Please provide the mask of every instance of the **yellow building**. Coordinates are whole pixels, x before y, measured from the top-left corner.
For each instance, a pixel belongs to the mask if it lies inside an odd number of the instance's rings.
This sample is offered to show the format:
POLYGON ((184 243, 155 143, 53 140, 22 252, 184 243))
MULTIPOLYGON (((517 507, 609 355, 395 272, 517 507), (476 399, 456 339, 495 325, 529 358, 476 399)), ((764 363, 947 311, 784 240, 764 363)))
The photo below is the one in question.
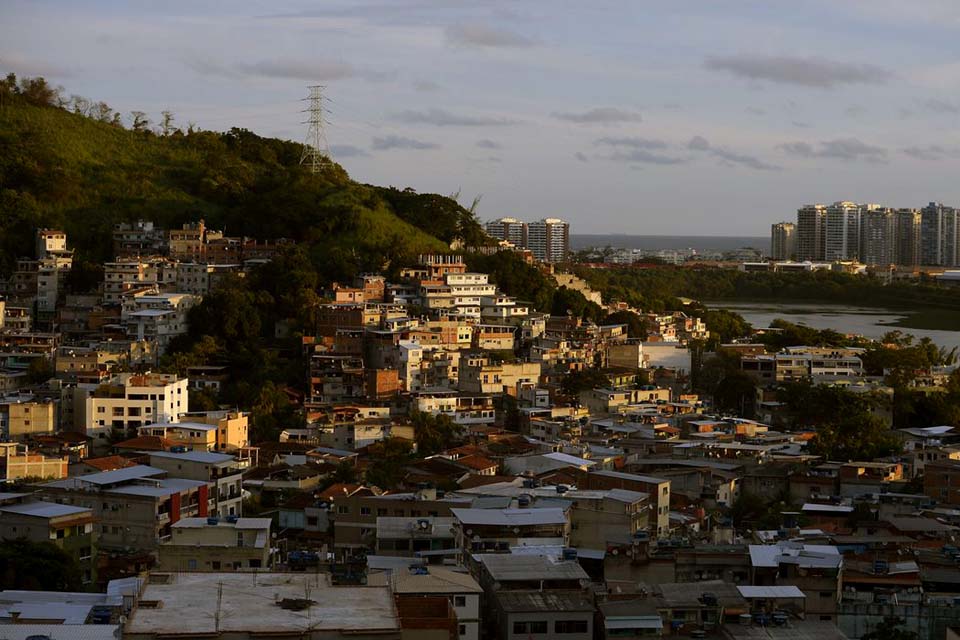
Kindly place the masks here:
POLYGON ((12 481, 27 478, 62 479, 68 476, 69 457, 50 457, 30 452, 26 446, 18 443, 0 443, 0 481, 12 481))
POLYGON ((271 520, 267 518, 239 518, 229 517, 224 519, 195 517, 183 519, 173 524, 170 540, 160 545, 158 569, 164 571, 233 571, 271 568, 272 562, 270 539, 271 520))
POLYGON ((6 402, 0 405, 0 433, 6 436, 10 440, 21 440, 28 436, 38 434, 49 434, 56 431, 54 402, 41 402, 29 401, 27 402, 6 402))

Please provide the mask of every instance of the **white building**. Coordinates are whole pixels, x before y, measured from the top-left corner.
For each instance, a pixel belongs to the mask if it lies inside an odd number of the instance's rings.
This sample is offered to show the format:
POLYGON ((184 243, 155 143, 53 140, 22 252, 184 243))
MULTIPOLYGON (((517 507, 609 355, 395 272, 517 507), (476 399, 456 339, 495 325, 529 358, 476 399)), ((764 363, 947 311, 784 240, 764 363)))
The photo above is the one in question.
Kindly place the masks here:
POLYGON ((527 224, 527 243, 526 248, 530 250, 536 259, 546 262, 560 262, 566 259, 569 252, 569 223, 557 218, 545 218, 541 220, 527 224))
POLYGON ((87 396, 78 394, 77 398, 83 402, 83 427, 87 435, 105 436, 112 429, 135 431, 142 426, 159 422, 179 422, 180 415, 188 411, 188 380, 171 374, 142 374, 122 373, 104 384, 95 387, 91 385, 87 396))
POLYGON ((154 343, 156 354, 162 354, 174 337, 186 333, 188 328, 187 315, 190 308, 199 302, 200 297, 184 293, 134 295, 125 299, 121 309, 121 322, 126 325, 128 336, 139 341, 147 340, 154 343))

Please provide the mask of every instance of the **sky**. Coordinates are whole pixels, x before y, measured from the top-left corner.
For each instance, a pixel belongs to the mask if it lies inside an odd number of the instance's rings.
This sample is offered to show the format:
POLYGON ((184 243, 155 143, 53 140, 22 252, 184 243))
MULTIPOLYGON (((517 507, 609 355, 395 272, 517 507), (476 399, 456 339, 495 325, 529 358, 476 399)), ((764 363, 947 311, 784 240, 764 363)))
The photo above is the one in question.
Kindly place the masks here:
POLYGON ((481 219, 562 217, 571 223, 571 232, 676 235, 766 235, 772 222, 792 219, 801 204, 845 200, 918 207, 935 200, 960 206, 960 2, 949 0, 638 1, 484 0, 164 1, 1 0, 0 5, 0 72, 44 76, 70 93, 106 102, 123 113, 143 109, 156 123, 163 109, 173 111, 176 125, 215 130, 242 127, 265 135, 304 141, 307 85, 323 84, 327 98, 326 136, 331 154, 357 181, 459 195, 464 205, 481 196, 477 212, 481 219))

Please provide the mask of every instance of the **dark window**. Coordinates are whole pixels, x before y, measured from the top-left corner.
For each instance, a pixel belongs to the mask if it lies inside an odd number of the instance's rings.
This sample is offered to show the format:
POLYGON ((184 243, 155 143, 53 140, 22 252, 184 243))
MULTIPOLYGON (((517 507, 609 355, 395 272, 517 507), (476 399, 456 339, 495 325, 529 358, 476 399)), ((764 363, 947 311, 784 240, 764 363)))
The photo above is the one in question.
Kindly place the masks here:
POLYGON ((454 606, 457 607, 462 607, 466 606, 466 597, 464 596, 454 596, 454 606))
POLYGON ((555 633, 559 634, 586 633, 588 629, 588 623, 584 620, 564 620, 562 621, 556 621, 554 627, 555 633))

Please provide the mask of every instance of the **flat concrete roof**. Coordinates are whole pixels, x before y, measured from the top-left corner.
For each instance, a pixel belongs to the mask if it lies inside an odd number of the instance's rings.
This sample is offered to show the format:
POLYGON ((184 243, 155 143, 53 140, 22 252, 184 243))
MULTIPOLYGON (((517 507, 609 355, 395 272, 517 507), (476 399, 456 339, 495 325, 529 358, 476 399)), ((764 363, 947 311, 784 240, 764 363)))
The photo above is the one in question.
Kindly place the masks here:
POLYGON ((329 586, 326 574, 234 573, 179 573, 163 575, 168 579, 166 584, 155 583, 158 574, 153 574, 144 589, 140 606, 131 614, 124 633, 164 636, 216 634, 215 615, 220 585, 223 595, 220 610, 220 633, 320 632, 344 630, 350 632, 399 631, 400 625, 390 590, 384 586, 329 586), (309 599, 313 602, 307 609, 293 610, 279 606, 284 599, 293 600, 309 599), (159 601, 163 604, 156 608, 143 607, 143 601, 159 601))

